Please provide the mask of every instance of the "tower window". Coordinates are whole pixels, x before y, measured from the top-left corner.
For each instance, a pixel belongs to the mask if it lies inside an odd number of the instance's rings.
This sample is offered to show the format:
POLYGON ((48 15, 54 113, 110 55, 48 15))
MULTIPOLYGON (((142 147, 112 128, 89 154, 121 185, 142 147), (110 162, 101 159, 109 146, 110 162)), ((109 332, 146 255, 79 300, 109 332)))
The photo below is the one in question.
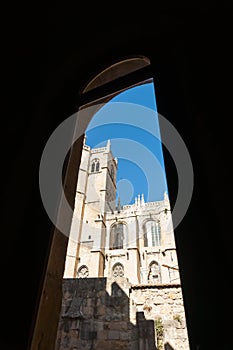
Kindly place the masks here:
POLYGON ((93 162, 91 166, 91 172, 94 172, 95 170, 95 163, 93 162))
POLYGON ((91 173, 98 172, 100 169, 100 164, 99 159, 94 159, 91 164, 91 173))

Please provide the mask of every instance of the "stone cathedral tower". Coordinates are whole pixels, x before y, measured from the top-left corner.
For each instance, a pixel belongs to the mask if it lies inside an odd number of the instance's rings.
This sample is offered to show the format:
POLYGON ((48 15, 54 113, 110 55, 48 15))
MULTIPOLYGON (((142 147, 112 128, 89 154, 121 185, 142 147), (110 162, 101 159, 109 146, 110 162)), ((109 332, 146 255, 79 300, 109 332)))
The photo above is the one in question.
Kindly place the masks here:
POLYGON ((74 213, 71 227, 64 272, 62 305, 57 337, 56 350, 71 349, 118 349, 143 350, 170 349, 189 350, 189 346, 174 236, 170 206, 168 197, 165 192, 163 200, 155 202, 145 202, 143 194, 137 195, 134 204, 121 206, 120 202, 116 203, 116 176, 118 164, 112 153, 110 141, 104 147, 91 149, 84 141, 76 193, 74 213))
POLYGON ((110 141, 108 141, 106 147, 92 149, 84 143, 79 173, 76 195, 73 221, 71 226, 71 230, 67 253, 64 277, 78 277, 82 271, 86 270, 85 275, 92 277, 104 277, 105 260, 106 228, 107 213, 115 211, 116 183, 117 160, 113 156, 110 147, 110 141))

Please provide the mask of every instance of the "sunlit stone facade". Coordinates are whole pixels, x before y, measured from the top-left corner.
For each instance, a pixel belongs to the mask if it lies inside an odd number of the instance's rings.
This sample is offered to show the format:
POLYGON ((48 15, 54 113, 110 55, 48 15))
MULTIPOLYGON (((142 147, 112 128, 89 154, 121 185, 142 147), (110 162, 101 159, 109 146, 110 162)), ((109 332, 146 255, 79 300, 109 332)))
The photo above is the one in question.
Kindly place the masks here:
MULTIPOLYGON (((134 204, 121 206, 120 202, 116 203, 116 176, 118 164, 116 158, 112 155, 110 140, 105 147, 92 149, 84 142, 76 194, 75 206, 68 247, 64 274, 65 288, 69 290, 66 279, 80 279, 79 290, 76 295, 82 290, 83 301, 84 297, 83 289, 88 289, 88 284, 82 285, 81 279, 91 282, 95 279, 105 280, 105 293, 112 295, 112 285, 117 284, 128 298, 128 310, 127 321, 134 329, 134 336, 131 340, 127 338, 128 346, 122 348, 130 348, 132 343, 138 349, 147 349, 136 335, 140 327, 136 316, 143 313, 145 320, 158 320, 162 321, 163 333, 162 340, 157 338, 155 329, 155 344, 162 349, 169 345, 171 349, 188 350, 189 348, 179 271, 171 213, 170 205, 167 193, 164 193, 163 200, 155 202, 146 202, 142 193, 135 198, 134 204)), ((77 324, 77 333, 70 332, 71 341, 67 343, 67 333, 63 333, 63 321, 68 314, 64 310, 69 310, 70 295, 68 302, 64 296, 61 321, 59 327, 57 349, 66 349, 66 344, 75 343, 75 334, 83 349, 88 349, 88 339, 81 339, 81 329, 85 318, 80 318, 77 324)), ((109 334, 98 331, 101 322, 111 322, 101 318, 96 324, 91 321, 92 327, 91 334, 95 334, 96 350, 99 341, 103 349, 108 348, 110 339, 109 334)), ((109 305, 102 304, 102 313, 107 313, 109 305)), ((123 341, 120 336, 113 341, 123 341)), ((93 297, 99 305, 98 296, 93 297)), ((91 306, 91 300, 87 301, 91 306)), ((93 312, 89 310, 89 315, 93 312)))

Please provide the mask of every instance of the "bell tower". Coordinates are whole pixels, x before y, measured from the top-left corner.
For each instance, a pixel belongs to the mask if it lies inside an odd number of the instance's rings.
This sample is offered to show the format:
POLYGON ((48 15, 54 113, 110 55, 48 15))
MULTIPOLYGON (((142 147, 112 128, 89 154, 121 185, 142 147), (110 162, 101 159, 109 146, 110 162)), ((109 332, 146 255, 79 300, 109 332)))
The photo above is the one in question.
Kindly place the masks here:
POLYGON ((104 276, 105 256, 106 226, 106 212, 113 212, 115 209, 116 185, 117 159, 112 156, 110 140, 108 140, 105 147, 95 148, 91 148, 84 143, 82 157, 79 172, 77 187, 74 213, 74 217, 71 227, 71 232, 68 246, 64 278, 82 276, 85 271, 85 277, 100 277, 104 276))
POLYGON ((116 186, 116 182, 117 160, 113 156, 111 150, 111 146, 110 141, 108 139, 106 147, 94 148, 90 150, 90 156, 88 176, 86 196, 85 204, 89 206, 98 213, 104 214, 106 211, 110 211, 115 209, 116 186))

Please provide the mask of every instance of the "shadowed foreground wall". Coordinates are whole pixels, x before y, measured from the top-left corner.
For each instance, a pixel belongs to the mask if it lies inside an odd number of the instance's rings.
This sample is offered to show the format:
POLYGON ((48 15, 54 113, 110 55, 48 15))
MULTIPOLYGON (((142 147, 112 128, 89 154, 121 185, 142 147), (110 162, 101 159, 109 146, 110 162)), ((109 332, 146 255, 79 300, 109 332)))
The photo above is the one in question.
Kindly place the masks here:
MULTIPOLYGON (((63 296, 64 296, 58 332, 56 350, 67 349, 81 349, 85 350, 94 349, 120 349, 124 350, 129 349, 133 350, 138 349, 139 343, 147 344, 147 348, 152 350, 155 349, 154 340, 154 325, 153 321, 146 321, 142 315, 138 316, 136 325, 132 324, 129 319, 129 297, 115 282, 110 286, 111 290, 111 296, 106 290, 106 278, 90 278, 88 279, 65 279, 63 283, 63 296), (143 332, 139 333, 141 322, 143 322, 143 332)), ((146 349, 146 347, 140 347, 140 349, 146 349)))
MULTIPOLYGON (((155 286, 136 286, 132 287, 125 278, 119 280, 113 283, 105 278, 82 278, 78 279, 64 279, 63 284, 63 301, 61 311, 57 337, 56 350, 75 349, 89 350, 92 349, 98 350, 103 349, 126 350, 155 350, 157 342, 156 327, 155 320, 162 320, 163 334, 159 341, 164 345, 169 343, 173 346, 175 350, 185 350, 189 349, 186 325, 184 321, 184 312, 180 287, 179 285, 155 286)), ((161 349, 165 347, 157 347, 161 349)))

